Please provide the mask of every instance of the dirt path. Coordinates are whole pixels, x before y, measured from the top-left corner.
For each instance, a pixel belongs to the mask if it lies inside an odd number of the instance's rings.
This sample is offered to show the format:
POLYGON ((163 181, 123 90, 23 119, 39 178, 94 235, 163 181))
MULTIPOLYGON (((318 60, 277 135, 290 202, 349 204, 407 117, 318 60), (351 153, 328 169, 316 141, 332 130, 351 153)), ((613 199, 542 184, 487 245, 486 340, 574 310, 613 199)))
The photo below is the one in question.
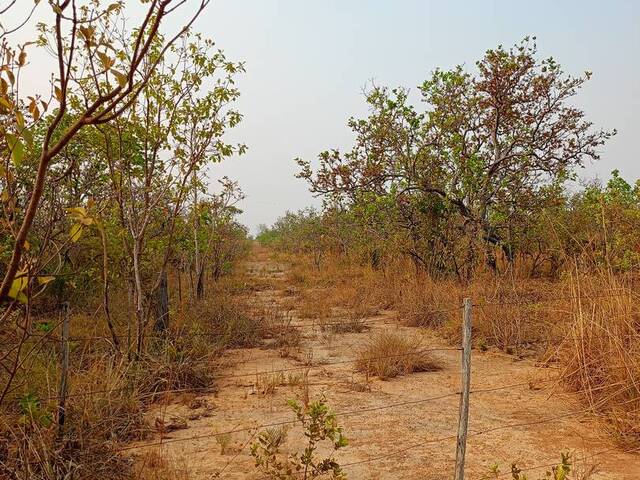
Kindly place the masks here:
MULTIPOLYGON (((192 479, 255 479, 264 477, 256 472, 248 448, 256 425, 292 420, 292 414, 285 401, 303 396, 300 375, 305 364, 314 366, 308 372, 308 391, 312 399, 323 393, 336 413, 349 412, 338 417, 350 444, 336 456, 350 479, 439 479, 452 477, 458 412, 458 397, 450 394, 459 388, 459 351, 441 351, 434 354, 444 364, 441 371, 413 374, 387 381, 372 379, 364 386, 365 380, 348 362, 377 330, 392 329, 422 337, 424 347, 449 347, 429 331, 399 325, 393 312, 386 312, 373 320, 370 330, 360 333, 326 335, 317 328, 304 328, 301 346, 295 355, 283 359, 277 349, 242 349, 226 353, 229 363, 220 374, 235 376, 220 381, 218 394, 199 397, 214 406, 210 416, 198 418, 188 406, 176 404, 153 414, 168 417, 193 418, 186 429, 174 431, 163 439, 163 452, 187 468, 192 479), (299 368, 290 372, 258 376, 254 373, 299 368), (230 430, 243 430, 231 435, 211 436, 230 430), (225 444, 226 451, 221 454, 221 444, 225 444), (384 407, 407 402, 403 406, 384 407)), ((470 425, 471 433, 467 449, 467 478, 478 479, 488 472, 491 464, 498 463, 508 479, 510 464, 516 460, 521 468, 551 464, 559 460, 560 452, 572 450, 575 459, 586 459, 578 467, 598 466, 597 479, 640 479, 640 456, 622 453, 603 436, 594 419, 584 414, 571 414, 583 408, 569 396, 554 394, 551 371, 538 368, 531 362, 496 353, 473 351, 472 390, 489 390, 513 384, 523 384, 512 388, 474 393, 471 398, 470 425)), ((248 276, 259 283, 267 280, 276 287, 255 292, 255 302, 268 308, 278 308, 291 303, 285 265, 272 262, 263 251, 246 264, 248 276)), ((299 427, 290 429, 283 451, 288 452, 301 451, 299 427)), ((543 468, 525 472, 533 480, 544 474, 543 468)), ((310 323, 296 318, 293 311, 293 323, 310 323)))

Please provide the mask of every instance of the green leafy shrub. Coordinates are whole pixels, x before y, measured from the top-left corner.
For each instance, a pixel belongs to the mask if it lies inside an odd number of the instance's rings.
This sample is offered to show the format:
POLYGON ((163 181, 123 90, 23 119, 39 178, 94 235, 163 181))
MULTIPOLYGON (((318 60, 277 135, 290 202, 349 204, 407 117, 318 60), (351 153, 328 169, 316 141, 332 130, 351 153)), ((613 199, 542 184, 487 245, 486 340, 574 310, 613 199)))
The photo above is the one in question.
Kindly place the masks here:
POLYGON ((305 407, 293 400, 288 402, 302 427, 308 443, 302 453, 297 452, 284 458, 279 453, 280 448, 286 439, 286 435, 274 435, 273 431, 267 430, 260 433, 257 440, 251 447, 251 453, 255 460, 256 467, 269 478, 280 480, 301 479, 305 480, 326 477, 336 480, 343 480, 347 478, 339 465, 332 456, 325 458, 316 458, 316 452, 320 443, 326 441, 330 443, 334 452, 346 446, 348 442, 337 423, 335 415, 326 404, 325 397, 321 398, 305 407))

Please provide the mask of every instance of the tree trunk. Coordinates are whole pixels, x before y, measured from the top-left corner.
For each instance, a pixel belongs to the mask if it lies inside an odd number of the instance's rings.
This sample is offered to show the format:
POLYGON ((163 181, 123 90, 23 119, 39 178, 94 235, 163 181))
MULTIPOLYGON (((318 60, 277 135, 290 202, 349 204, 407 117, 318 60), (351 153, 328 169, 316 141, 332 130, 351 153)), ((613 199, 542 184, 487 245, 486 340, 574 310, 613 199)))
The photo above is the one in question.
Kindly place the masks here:
POLYGON ((140 253, 141 247, 139 238, 134 237, 133 252, 133 260, 134 278, 135 282, 134 286, 136 311, 137 337, 136 352, 139 356, 142 352, 144 330, 144 293, 143 291, 140 262, 140 253))
POLYGON ((204 267, 200 266, 199 270, 197 270, 196 277, 196 298, 198 301, 202 299, 204 294, 204 267))
POLYGON ((114 350, 118 353, 120 352, 120 343, 111 318, 109 304, 109 286, 108 263, 108 254, 106 236, 103 227, 100 225, 99 231, 101 238, 103 261, 103 307, 108 327, 112 337, 114 350))
POLYGON ((167 332, 169 325, 169 303, 168 282, 166 270, 162 272, 160 283, 155 293, 155 306, 156 318, 154 328, 156 332, 167 332))
POLYGON ((196 180, 196 172, 194 171, 192 179, 193 183, 194 202, 193 207, 194 215, 193 234, 194 238, 195 256, 196 287, 196 300, 198 301, 202 299, 204 286, 203 285, 204 268, 202 264, 202 260, 200 255, 200 251, 198 235, 200 224, 198 205, 198 190, 196 180))
POLYGON ((132 327, 133 319, 131 313, 134 309, 134 283, 130 276, 127 280, 127 357, 129 361, 131 360, 133 347, 132 340, 132 327))
POLYGON ((468 244, 466 255, 464 269, 464 281, 467 283, 471 282, 477 263, 478 256, 477 247, 478 247, 479 227, 474 221, 467 226, 467 233, 469 245, 468 244))

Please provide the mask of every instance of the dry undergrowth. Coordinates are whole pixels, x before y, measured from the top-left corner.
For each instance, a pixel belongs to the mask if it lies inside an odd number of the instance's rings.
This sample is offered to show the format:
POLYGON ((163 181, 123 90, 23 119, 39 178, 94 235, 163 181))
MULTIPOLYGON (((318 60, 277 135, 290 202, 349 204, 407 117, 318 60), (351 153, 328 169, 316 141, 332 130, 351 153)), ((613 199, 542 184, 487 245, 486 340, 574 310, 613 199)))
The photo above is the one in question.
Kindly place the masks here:
POLYGON ((264 346, 279 350, 280 354, 283 358, 294 355, 298 351, 302 338, 301 330, 293 324, 293 318, 290 314, 290 311, 284 311, 278 307, 259 308, 254 307, 252 311, 252 315, 263 328, 262 339, 267 341, 264 346))
POLYGON ((334 333, 361 333, 370 328, 365 318, 353 312, 348 312, 343 316, 326 320, 322 320, 318 323, 323 332, 334 333))
POLYGON ((264 373, 256 375, 255 387, 257 392, 266 395, 275 393, 278 387, 288 386, 289 387, 298 387, 305 388, 308 384, 308 370, 304 372, 284 372, 264 373))
MULTIPOLYGON (((59 369, 59 342, 31 342, 25 348, 35 347, 14 382, 20 387, 0 406, 0 478, 52 480, 62 478, 86 479, 103 478, 125 479, 136 475, 136 466, 117 450, 121 443, 144 438, 155 429, 145 421, 144 413, 150 402, 167 401, 188 391, 204 392, 215 388, 215 372, 224 348, 260 345, 273 330, 273 326, 268 324, 237 296, 247 288, 235 279, 220 281, 201 302, 173 301, 179 310, 171 315, 170 331, 161 338, 149 329, 143 355, 114 355, 109 341, 71 341, 69 384, 64 430, 61 436, 56 421, 59 369)), ((71 336, 76 338, 109 336, 86 312, 75 312, 71 320, 71 336)), ((143 478, 185 478, 184 469, 165 464, 164 460, 151 456, 147 460, 143 478)), ((113 313, 122 343, 126 345, 126 303, 119 303, 122 296, 114 295, 113 313)))
MULTIPOLYGON (((633 279, 595 272, 566 274, 558 279, 535 279, 515 270, 503 276, 480 270, 472 283, 464 285, 452 279, 434 279, 415 270, 408 262, 399 261, 378 271, 343 257, 327 256, 318 270, 308 258, 292 256, 294 278, 298 285, 304 285, 310 293, 295 297, 306 315, 319 319, 327 325, 336 320, 326 313, 341 310, 341 319, 347 318, 344 312, 351 312, 352 318, 365 319, 380 310, 393 309, 405 325, 434 328, 455 344, 460 343, 461 302, 465 296, 473 299, 473 343, 480 351, 494 346, 509 354, 530 355, 559 367, 566 388, 579 394, 597 415, 601 416, 606 429, 625 446, 636 447, 640 444, 640 301, 634 293, 633 279), (361 305, 366 305, 359 314, 352 313, 361 305)), ((369 352, 389 352, 401 348, 385 345, 385 341, 377 338, 369 347, 369 352)), ((389 377, 399 367, 390 362, 380 362, 381 377, 389 377)), ((371 370, 372 366, 361 360, 359 369, 371 370)))
POLYGON ((392 332, 383 332, 372 337, 364 349, 359 352, 356 362, 356 369, 368 375, 374 375, 384 380, 398 376, 418 372, 436 371, 442 367, 428 352, 421 351, 421 339, 392 332))
POLYGON ((583 397, 596 414, 601 415, 609 432, 624 446, 635 448, 640 447, 640 311, 637 295, 631 294, 620 281, 610 276, 578 278, 572 280, 576 295, 570 306, 570 321, 564 326, 565 332, 559 345, 553 352, 551 359, 560 365, 565 384, 583 397), (603 292, 618 290, 614 296, 603 295, 603 292))
POLYGON ((176 458, 171 456, 165 451, 154 449, 146 452, 137 459, 135 470, 136 470, 135 478, 139 480, 189 480, 192 476, 188 459, 181 457, 176 458))

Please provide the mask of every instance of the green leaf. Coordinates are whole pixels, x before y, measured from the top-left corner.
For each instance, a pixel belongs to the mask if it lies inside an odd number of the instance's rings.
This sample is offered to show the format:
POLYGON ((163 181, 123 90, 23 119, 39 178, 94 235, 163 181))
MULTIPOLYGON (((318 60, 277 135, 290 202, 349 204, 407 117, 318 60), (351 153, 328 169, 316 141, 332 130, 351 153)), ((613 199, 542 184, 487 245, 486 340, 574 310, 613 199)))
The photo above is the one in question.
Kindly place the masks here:
POLYGON ((0 96, 0 105, 8 110, 12 110, 14 106, 7 97, 3 96, 0 96))
POLYGON ((84 207, 73 207, 71 208, 67 208, 67 211, 70 217, 80 223, 87 226, 93 224, 94 222, 93 218, 90 217, 84 207))
POLYGON ((36 329, 39 331, 47 333, 53 330, 53 322, 51 321, 47 321, 45 322, 40 322, 35 325, 36 329))
POLYGON ((15 115, 16 117, 16 122, 17 124, 21 129, 24 128, 25 124, 24 116, 21 111, 16 111, 15 115))
POLYGON ((24 147, 22 143, 19 138, 15 135, 6 132, 5 137, 11 153, 11 157, 14 164, 17 168, 21 165, 24 154, 24 147))
POLYGON ((25 142, 28 146, 32 146, 33 144, 33 135, 31 131, 27 128, 24 128, 20 133, 25 142))
POLYGON ((97 54, 104 69, 105 70, 109 70, 114 64, 115 63, 113 59, 111 59, 108 55, 103 52, 97 52, 97 54))
POLYGON ((88 215, 85 208, 83 207, 71 207, 66 209, 69 214, 70 217, 76 219, 82 218, 88 215))
POLYGON ((26 415, 29 415, 35 410, 39 407, 39 402, 37 397, 33 393, 29 393, 22 397, 19 401, 19 405, 22 413, 26 415))

